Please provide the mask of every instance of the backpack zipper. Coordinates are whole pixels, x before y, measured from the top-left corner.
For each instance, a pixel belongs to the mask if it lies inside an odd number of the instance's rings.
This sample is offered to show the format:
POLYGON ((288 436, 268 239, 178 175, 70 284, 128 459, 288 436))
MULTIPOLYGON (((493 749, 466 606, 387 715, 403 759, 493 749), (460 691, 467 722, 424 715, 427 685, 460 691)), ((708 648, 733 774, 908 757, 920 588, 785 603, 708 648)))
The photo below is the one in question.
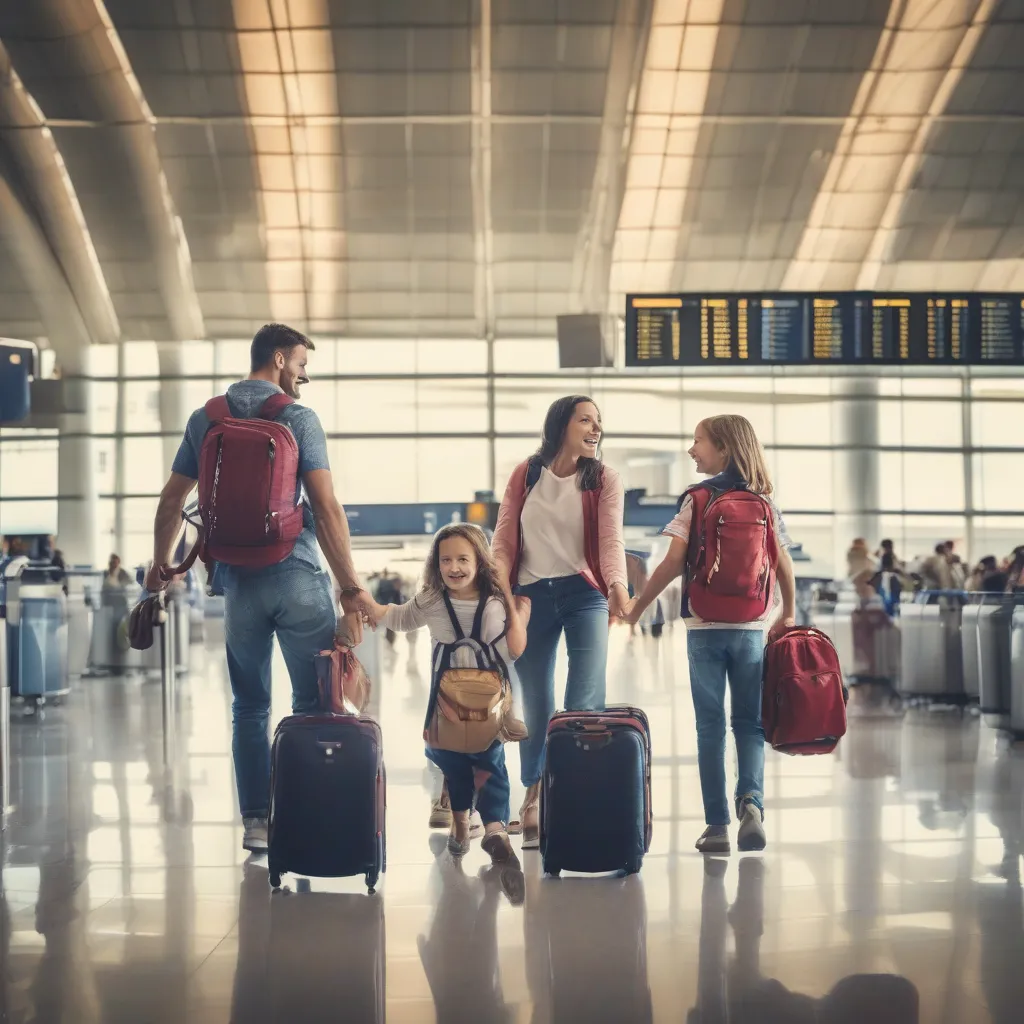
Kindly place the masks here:
MULTIPOLYGON (((708 573, 707 578, 707 583, 709 586, 714 575, 720 569, 721 553, 721 533, 722 527, 725 523, 725 516, 719 516, 716 531, 716 557, 714 563, 708 573)), ((766 529, 767 520, 763 518, 751 521, 738 521, 738 525, 759 525, 766 529)), ((763 586, 763 582, 759 584, 759 591, 763 586)))
POLYGON ((267 506, 267 511, 265 519, 265 535, 269 535, 271 520, 274 514, 270 509, 273 487, 273 470, 276 453, 276 447, 274 439, 270 437, 269 444, 269 458, 271 465, 271 470, 268 483, 267 506))
POLYGON ((223 446, 223 436, 221 433, 218 438, 217 456, 213 483, 209 505, 211 520, 209 527, 209 533, 211 537, 215 530, 216 522, 216 503, 217 493, 222 462, 223 446))

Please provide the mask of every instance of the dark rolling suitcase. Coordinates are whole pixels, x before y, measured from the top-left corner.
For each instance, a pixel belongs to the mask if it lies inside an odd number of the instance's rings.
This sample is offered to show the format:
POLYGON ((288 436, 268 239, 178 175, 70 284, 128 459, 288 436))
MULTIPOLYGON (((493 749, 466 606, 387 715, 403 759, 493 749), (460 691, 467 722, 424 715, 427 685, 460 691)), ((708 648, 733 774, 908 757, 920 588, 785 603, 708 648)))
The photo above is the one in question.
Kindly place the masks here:
POLYGON ((562 870, 589 872, 625 871, 628 875, 639 871, 651 841, 651 746, 648 719, 642 710, 629 706, 612 706, 601 712, 564 712, 554 715, 548 726, 546 758, 541 790, 540 823, 540 845, 545 873, 556 875, 562 870))
POLYGON ((272 768, 268 854, 269 881, 277 889, 283 872, 320 877, 335 877, 363 874, 371 894, 386 866, 386 782, 380 725, 373 719, 365 716, 318 714, 289 716, 281 721, 275 733, 271 754, 272 768))

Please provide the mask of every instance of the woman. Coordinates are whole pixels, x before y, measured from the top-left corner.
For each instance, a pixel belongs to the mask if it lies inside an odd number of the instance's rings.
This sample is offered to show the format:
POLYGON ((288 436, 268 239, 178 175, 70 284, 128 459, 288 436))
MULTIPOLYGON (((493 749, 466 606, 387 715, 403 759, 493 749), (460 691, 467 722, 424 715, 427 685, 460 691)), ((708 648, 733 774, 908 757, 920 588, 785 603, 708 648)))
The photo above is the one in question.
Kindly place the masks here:
POLYGON ((547 725, 555 709, 554 676, 555 654, 563 630, 570 662, 563 706, 571 710, 590 710, 604 707, 609 618, 621 618, 629 602, 623 534, 623 488, 618 474, 601 462, 602 425, 599 411, 590 397, 569 395, 554 402, 546 415, 540 450, 514 470, 502 501, 492 544, 498 572, 507 578, 515 592, 532 599, 532 614, 528 625, 526 650, 516 664, 529 738, 520 744, 521 780, 527 791, 519 822, 510 826, 510 831, 522 829, 524 849, 539 846, 538 807, 547 725))
POLYGON ((731 695, 731 723, 737 751, 738 775, 734 807, 739 820, 738 843, 739 850, 764 849, 764 735, 760 719, 765 633, 776 612, 775 577, 781 589, 781 628, 795 625, 795 578, 788 552, 789 540, 780 513, 770 499, 773 489, 762 448, 749 421, 739 415, 714 416, 698 424, 689 453, 699 472, 712 478, 686 492, 678 514, 663 532, 672 538, 668 554, 652 575, 642 594, 632 602, 626 621, 634 622, 670 582, 689 568, 684 617, 687 627, 687 653, 697 732, 698 766, 707 828, 695 844, 701 853, 727 853, 731 850, 728 829, 730 815, 725 772, 725 695, 727 678, 731 695), (734 522, 726 522, 723 511, 711 511, 711 524, 717 527, 717 557, 709 573, 701 560, 711 531, 705 514, 711 500, 731 492, 752 492, 764 501, 749 499, 750 511, 734 522), (700 596, 701 607, 724 608, 742 591, 740 610, 747 618, 720 615, 718 620, 693 614, 700 596), (751 564, 766 566, 754 601, 749 601, 749 584, 737 585, 749 575, 751 564), (755 559, 743 561, 735 538, 742 535, 756 539, 755 559), (742 528, 761 522, 764 530, 744 533, 742 528), (717 594, 710 581, 718 571, 717 594))
POLYGON ((846 554, 848 571, 847 575, 849 580, 856 584, 873 576, 877 568, 876 562, 870 553, 866 539, 856 537, 846 554))

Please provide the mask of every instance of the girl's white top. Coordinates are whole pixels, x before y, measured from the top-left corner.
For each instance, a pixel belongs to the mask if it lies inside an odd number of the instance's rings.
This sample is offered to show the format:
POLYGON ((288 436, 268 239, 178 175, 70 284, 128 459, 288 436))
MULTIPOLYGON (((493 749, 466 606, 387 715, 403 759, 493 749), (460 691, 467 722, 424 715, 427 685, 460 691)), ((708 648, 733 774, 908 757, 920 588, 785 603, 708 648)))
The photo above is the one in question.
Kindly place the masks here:
MULTIPOLYGON (((429 596, 422 591, 412 600, 401 606, 390 605, 382 622, 384 626, 397 632, 412 632, 424 626, 428 628, 432 643, 450 644, 455 642, 456 636, 446 608, 442 598, 429 596)), ((484 643, 492 644, 504 631, 506 622, 505 606, 501 599, 491 596, 484 610, 480 638, 484 643)), ((479 602, 475 600, 464 600, 452 599, 452 605, 465 637, 470 637, 474 619, 479 602)), ((510 669, 512 662, 506 640, 503 636, 495 645, 497 652, 510 669)))

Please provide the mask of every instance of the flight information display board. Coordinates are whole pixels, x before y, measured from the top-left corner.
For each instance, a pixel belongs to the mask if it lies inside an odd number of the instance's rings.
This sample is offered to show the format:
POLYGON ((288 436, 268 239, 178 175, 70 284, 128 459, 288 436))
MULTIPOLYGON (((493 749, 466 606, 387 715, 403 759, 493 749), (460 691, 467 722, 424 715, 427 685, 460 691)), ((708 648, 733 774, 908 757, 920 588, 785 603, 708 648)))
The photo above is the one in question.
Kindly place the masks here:
POLYGON ((1024 294, 882 293, 853 292, 813 293, 696 293, 626 296, 626 366, 780 365, 1024 365, 1024 294))

